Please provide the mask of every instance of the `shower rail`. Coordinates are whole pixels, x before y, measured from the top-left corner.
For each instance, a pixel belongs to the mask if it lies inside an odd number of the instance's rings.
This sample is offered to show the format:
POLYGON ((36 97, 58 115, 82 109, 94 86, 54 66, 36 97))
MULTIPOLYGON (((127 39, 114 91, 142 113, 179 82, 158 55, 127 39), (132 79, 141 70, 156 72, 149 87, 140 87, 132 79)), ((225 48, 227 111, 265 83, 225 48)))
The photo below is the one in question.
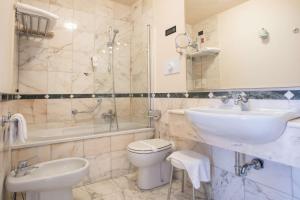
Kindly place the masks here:
MULTIPOLYGON (((151 59, 151 25, 149 24, 147 24, 147 65, 148 81, 147 79, 148 87, 148 107, 149 105, 148 115, 150 116, 152 112, 152 100, 151 96, 152 90, 152 79, 151 81, 152 75, 152 69, 151 64, 152 66, 151 59)), ((149 121, 148 126, 151 127, 152 125, 152 119, 153 118, 149 117, 149 121)))

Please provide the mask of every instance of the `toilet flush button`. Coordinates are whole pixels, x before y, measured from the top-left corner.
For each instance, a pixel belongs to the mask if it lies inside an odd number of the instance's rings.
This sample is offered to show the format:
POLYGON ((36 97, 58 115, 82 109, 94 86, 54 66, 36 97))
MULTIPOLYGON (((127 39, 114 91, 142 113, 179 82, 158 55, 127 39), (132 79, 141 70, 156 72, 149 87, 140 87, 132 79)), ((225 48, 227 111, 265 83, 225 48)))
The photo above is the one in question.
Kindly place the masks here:
POLYGON ((180 62, 178 58, 174 58, 176 59, 172 59, 168 61, 165 67, 164 74, 167 75, 175 74, 180 72, 180 62))

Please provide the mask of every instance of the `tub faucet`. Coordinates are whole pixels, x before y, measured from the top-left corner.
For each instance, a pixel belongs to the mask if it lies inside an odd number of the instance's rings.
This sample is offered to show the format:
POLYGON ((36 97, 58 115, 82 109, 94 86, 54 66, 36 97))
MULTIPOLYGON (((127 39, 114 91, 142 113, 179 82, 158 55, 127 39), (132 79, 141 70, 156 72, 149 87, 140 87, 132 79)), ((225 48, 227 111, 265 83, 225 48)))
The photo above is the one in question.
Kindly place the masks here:
POLYGON ((102 118, 107 122, 108 121, 110 126, 109 127, 109 131, 113 130, 112 129, 112 125, 114 121, 116 118, 116 112, 114 112, 114 111, 110 109, 108 112, 102 114, 102 118))
POLYGON ((244 93, 241 94, 240 93, 234 101, 235 105, 239 105, 241 109, 241 111, 248 111, 249 109, 249 104, 248 106, 249 100, 246 94, 244 93))

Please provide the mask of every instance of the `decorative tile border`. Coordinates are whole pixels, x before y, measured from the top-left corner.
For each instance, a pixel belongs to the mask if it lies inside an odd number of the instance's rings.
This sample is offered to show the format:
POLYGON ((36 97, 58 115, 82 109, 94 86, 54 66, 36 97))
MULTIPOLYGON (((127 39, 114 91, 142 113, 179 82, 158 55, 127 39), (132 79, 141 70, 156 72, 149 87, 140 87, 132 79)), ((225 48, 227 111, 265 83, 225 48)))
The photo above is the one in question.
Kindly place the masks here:
MULTIPOLYGON (((151 96, 153 98, 200 98, 198 99, 205 98, 217 98, 223 96, 227 96, 230 98, 235 98, 239 94, 243 92, 251 99, 262 99, 285 100, 300 100, 300 90, 278 90, 262 91, 256 90, 258 91, 225 91, 203 92, 198 92, 176 93, 152 93, 151 96)), ((0 101, 6 101, 22 99, 24 100, 29 99, 27 100, 38 99, 73 99, 96 98, 110 98, 115 97, 110 93, 106 93, 102 94, 0 94, 0 101)), ((148 97, 148 93, 118 93, 114 95, 117 98, 144 98, 148 97)))

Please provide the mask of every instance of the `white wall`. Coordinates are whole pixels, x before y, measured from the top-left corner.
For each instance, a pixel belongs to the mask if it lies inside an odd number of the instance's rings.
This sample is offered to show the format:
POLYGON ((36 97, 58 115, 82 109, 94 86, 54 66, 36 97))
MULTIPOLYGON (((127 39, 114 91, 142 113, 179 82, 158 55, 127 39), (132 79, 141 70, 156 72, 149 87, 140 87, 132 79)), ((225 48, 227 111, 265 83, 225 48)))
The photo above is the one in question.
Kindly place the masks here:
POLYGON ((153 47, 155 59, 154 66, 154 88, 155 92, 182 92, 186 91, 186 79, 185 58, 180 56, 177 52, 176 54, 175 41, 176 34, 185 32, 185 22, 184 11, 185 13, 184 4, 184 0, 154 0, 154 16, 155 20, 154 41, 154 47, 153 47), (172 75, 164 76, 164 68, 167 62, 171 59, 175 59, 176 58, 180 58, 181 66, 180 73, 172 75), (177 27, 177 33, 171 35, 167 37, 165 35, 165 30, 174 26, 175 24, 177 27))
POLYGON ((230 88, 249 88, 272 87, 285 87, 300 86, 300 34, 294 34, 291 30, 295 27, 300 27, 300 0, 251 0, 218 15, 218 35, 219 45, 222 51, 219 56, 220 71, 221 79, 221 87, 225 89, 230 88), (270 34, 270 41, 264 44, 258 36, 260 28, 266 28, 270 34))
POLYGON ((0 92, 5 92, 7 93, 14 92, 15 83, 15 79, 14 58, 14 43, 15 39, 14 28, 14 8, 13 6, 14 0, 2 0, 0 3, 0 46, 1 44, 0 53, 0 92))

